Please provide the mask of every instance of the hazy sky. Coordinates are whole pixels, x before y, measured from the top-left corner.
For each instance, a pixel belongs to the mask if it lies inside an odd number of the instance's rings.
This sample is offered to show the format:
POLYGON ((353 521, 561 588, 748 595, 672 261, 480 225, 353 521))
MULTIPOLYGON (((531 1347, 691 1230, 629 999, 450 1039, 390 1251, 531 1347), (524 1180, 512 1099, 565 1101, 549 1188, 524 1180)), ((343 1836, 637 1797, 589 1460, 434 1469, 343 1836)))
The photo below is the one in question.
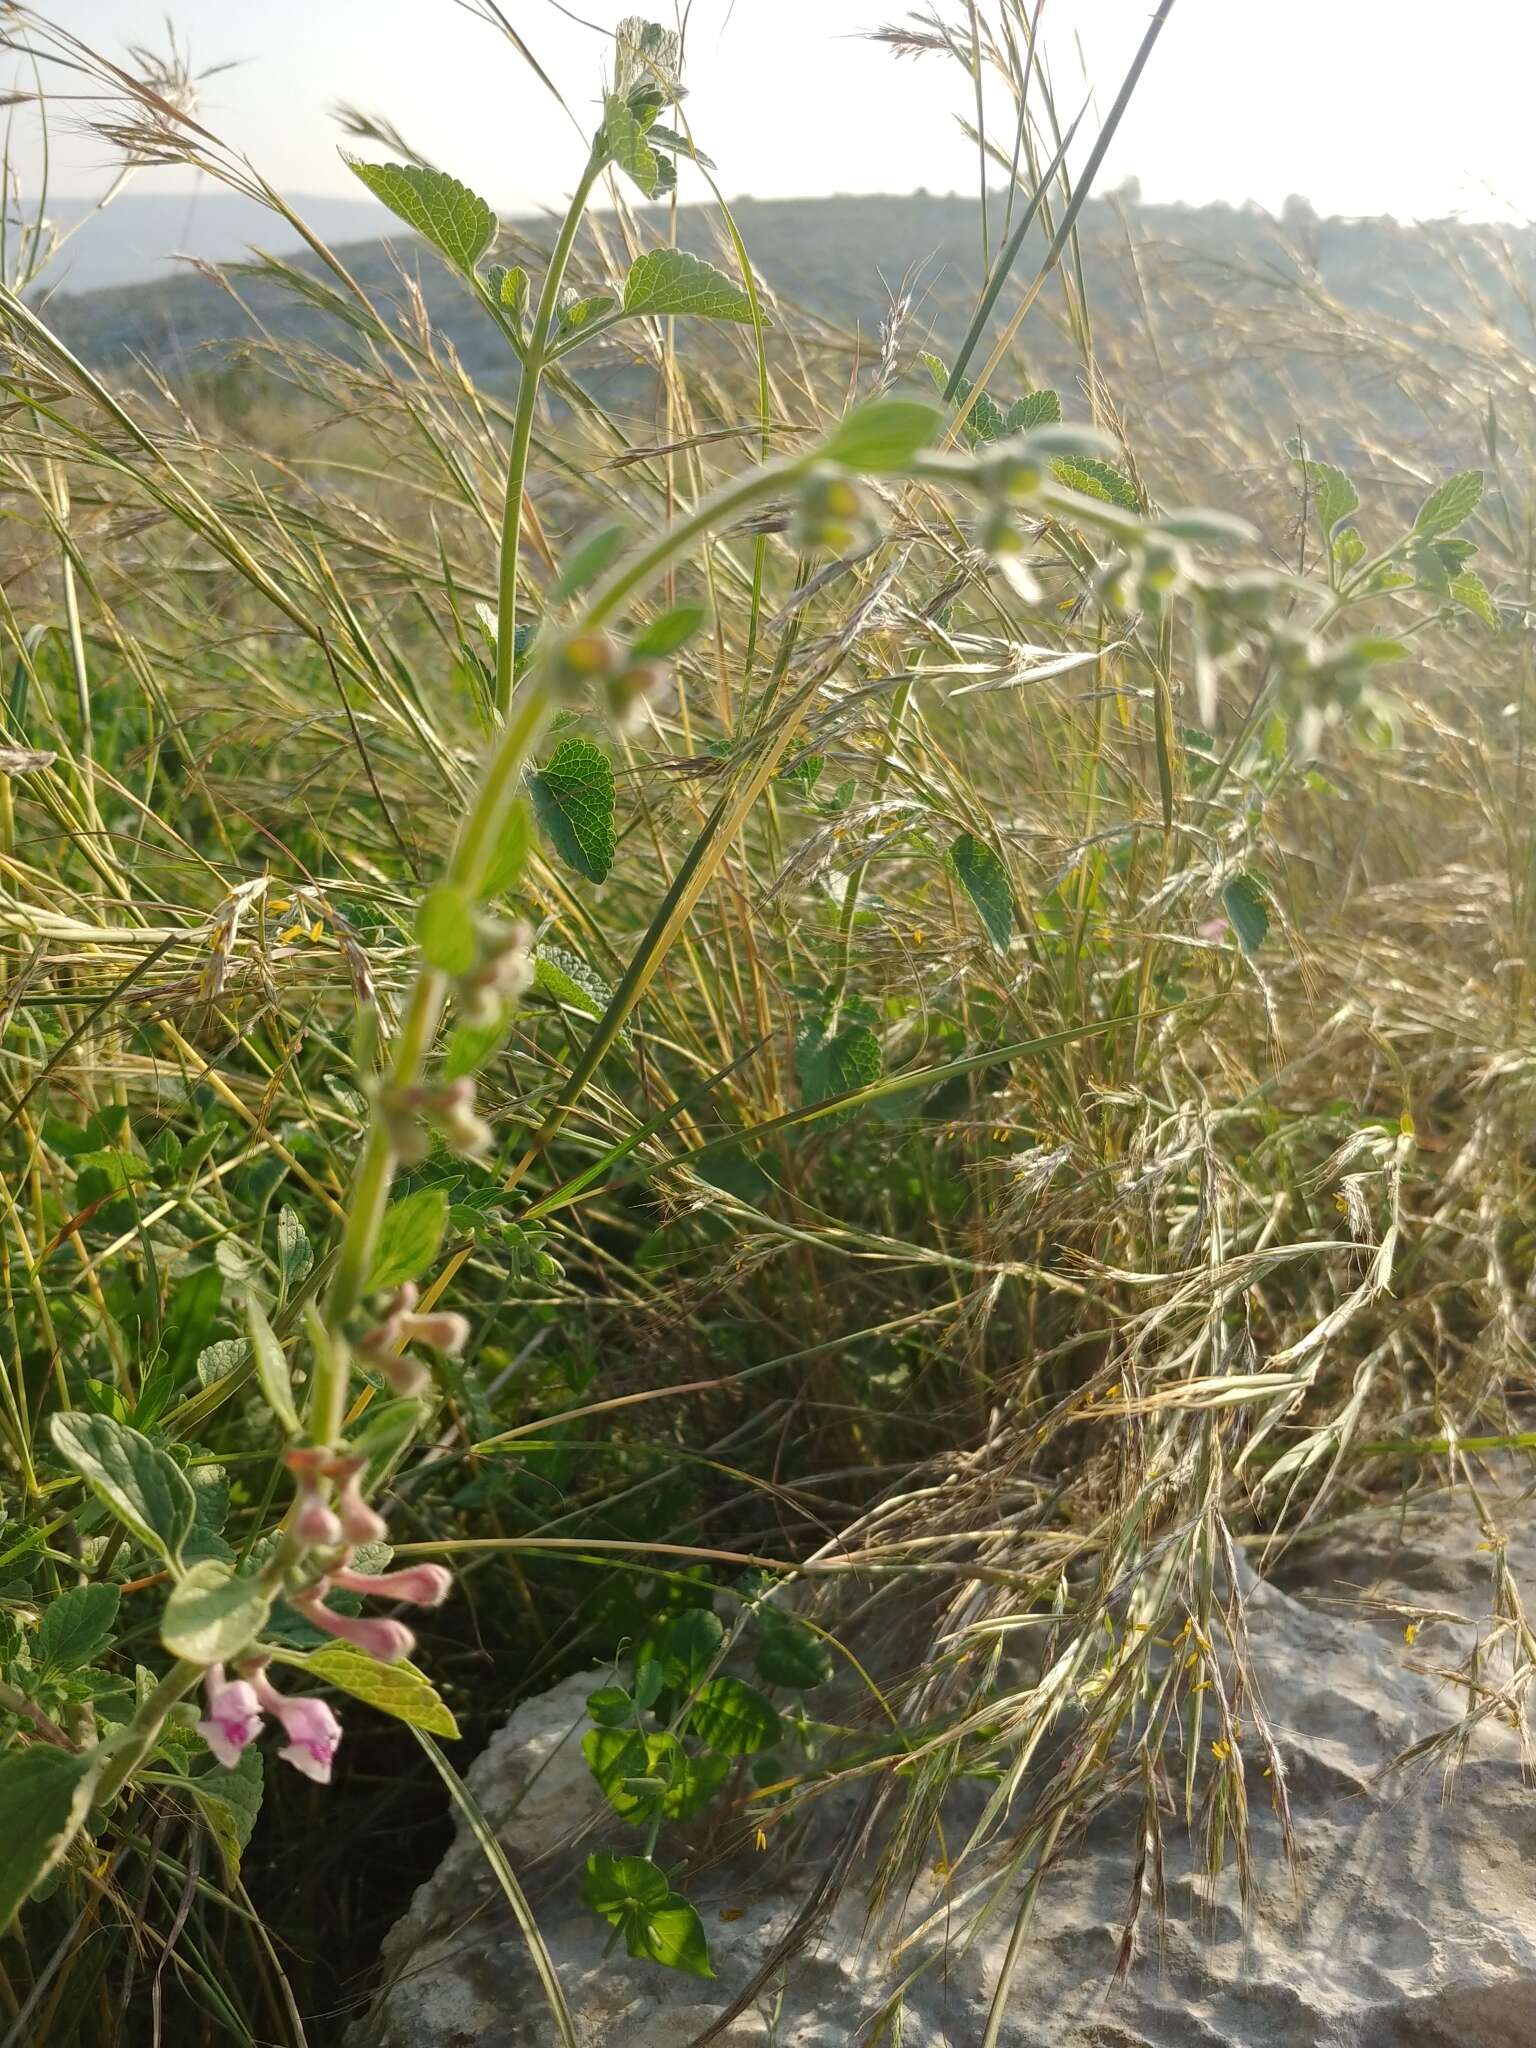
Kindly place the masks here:
MULTIPOLYGON (((1149 200, 1255 199, 1271 208, 1301 190, 1325 212, 1536 218, 1536 159, 1529 108, 1536 67, 1536 4, 1520 0, 1178 0, 1100 182, 1138 175, 1149 200)), ((201 116, 290 192, 358 192, 338 158, 329 106, 339 98, 389 114, 423 152, 509 211, 547 203, 569 188, 582 151, 571 123, 504 42, 452 0, 170 0, 196 65, 242 60, 206 86, 201 116)), ((897 59, 858 32, 907 17, 909 0, 693 0, 689 33, 690 120, 729 195, 975 189, 976 156, 956 125, 970 89, 945 58, 897 59)), ((1090 78, 1101 109, 1108 104, 1147 21, 1150 0, 1046 0, 1044 15, 1060 102, 1077 104, 1090 78)), ((609 28, 640 0, 501 0, 505 11, 589 126, 609 28)), ((117 56, 129 41, 162 42, 165 0, 42 0, 42 10, 117 56)), ((100 146, 77 138, 58 151, 56 190, 91 190, 100 146)), ((654 0, 649 11, 663 19, 671 0, 654 0)), ((938 3, 963 18, 959 0, 938 3)))

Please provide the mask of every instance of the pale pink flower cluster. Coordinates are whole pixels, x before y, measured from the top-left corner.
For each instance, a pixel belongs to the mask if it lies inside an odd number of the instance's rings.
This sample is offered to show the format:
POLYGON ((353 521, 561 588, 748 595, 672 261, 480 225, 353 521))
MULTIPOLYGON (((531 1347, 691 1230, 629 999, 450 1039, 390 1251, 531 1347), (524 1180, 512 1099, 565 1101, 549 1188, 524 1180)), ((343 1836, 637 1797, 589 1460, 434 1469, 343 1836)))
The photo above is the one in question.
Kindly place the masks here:
MULTIPOLYGON (((318 1577, 288 1600, 295 1611, 324 1633, 347 1642, 379 1662, 394 1663, 410 1656, 416 1641, 410 1628, 393 1618, 344 1615, 324 1604, 330 1588, 433 1608, 442 1604, 452 1589, 452 1575, 440 1565, 423 1564, 374 1575, 354 1568, 350 1562, 354 1546, 379 1542, 387 1532, 384 1520, 360 1495, 364 1459, 298 1447, 285 1454, 298 1486, 292 1529, 307 1547, 338 1553, 318 1577), (325 1481, 336 1490, 328 1498, 325 1481)), ((284 1697, 264 1676, 270 1660, 259 1654, 241 1658, 231 1679, 220 1662, 209 1666, 204 1675, 206 1713, 196 1726, 220 1765, 232 1770, 269 1715, 278 1721, 288 1738, 279 1755, 315 1782, 327 1783, 342 1730, 333 1710, 320 1699, 284 1697)), ((395 1312, 418 1323, 441 1319, 410 1316, 409 1308, 395 1312)))

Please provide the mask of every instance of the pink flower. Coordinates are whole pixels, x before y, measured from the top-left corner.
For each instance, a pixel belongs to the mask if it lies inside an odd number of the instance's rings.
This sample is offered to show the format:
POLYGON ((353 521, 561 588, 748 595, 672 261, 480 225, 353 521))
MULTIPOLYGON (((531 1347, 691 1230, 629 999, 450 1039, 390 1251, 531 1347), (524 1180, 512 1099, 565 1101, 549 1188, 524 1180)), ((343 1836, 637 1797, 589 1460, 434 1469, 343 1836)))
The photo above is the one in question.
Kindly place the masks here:
POLYGON ((326 1607, 317 1590, 293 1599, 292 1604, 298 1612, 323 1632, 350 1642, 365 1654, 383 1663, 392 1663, 408 1658, 416 1643, 410 1628, 395 1620, 344 1616, 326 1607))
POLYGON ((223 1664, 214 1663, 204 1673, 207 1714, 196 1726, 221 1767, 235 1769, 244 1748, 259 1732, 263 1723, 257 1691, 244 1679, 226 1680, 223 1664))
POLYGON ((329 1474, 339 1482, 336 1510, 346 1541, 354 1545, 381 1542, 388 1531, 383 1518, 363 1500, 358 1482, 365 1462, 362 1458, 336 1459, 328 1468, 329 1474))
POLYGON ((258 1672, 253 1681, 253 1695, 280 1722, 289 1740, 278 1754, 311 1780, 321 1784, 330 1783, 332 1763, 341 1738, 341 1726, 330 1706, 315 1697, 286 1698, 258 1672))
POLYGON ((338 1569, 329 1575, 332 1583, 348 1591, 430 1607, 441 1606, 453 1588, 452 1574, 444 1567, 429 1563, 380 1574, 370 1574, 349 1568, 338 1569))

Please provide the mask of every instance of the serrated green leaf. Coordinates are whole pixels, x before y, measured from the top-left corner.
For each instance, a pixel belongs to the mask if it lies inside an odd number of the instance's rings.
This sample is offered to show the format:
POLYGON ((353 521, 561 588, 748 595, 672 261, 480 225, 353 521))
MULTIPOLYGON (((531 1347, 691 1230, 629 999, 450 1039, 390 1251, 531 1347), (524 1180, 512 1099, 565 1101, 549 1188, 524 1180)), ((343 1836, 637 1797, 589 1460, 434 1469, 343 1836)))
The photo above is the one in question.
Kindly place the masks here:
POLYGON ((690 315, 731 321, 750 322, 753 317, 749 295, 722 272, 687 251, 669 248, 647 251, 636 260, 624 279, 623 310, 627 315, 690 315))
POLYGON ((39 1743, 0 1754, 0 1810, 5 1820, 0 1832, 0 1934, 8 1928, 26 1897, 61 1860, 86 1819, 95 1779, 104 1760, 98 1750, 74 1754, 39 1743))
POLYGON ((582 1902, 615 1925, 620 1925, 626 1913, 637 1908, 643 1909, 660 1905, 668 1895, 670 1887, 664 1872, 647 1856, 617 1856, 601 1851, 589 1857, 584 1868, 581 1889, 582 1902))
POLYGON ((174 1565, 195 1518, 195 1498, 189 1481, 173 1460, 139 1432, 104 1414, 55 1413, 49 1426, 58 1451, 108 1507, 146 1546, 174 1565))
POLYGON ((1269 929, 1269 915, 1263 892, 1255 881, 1247 875, 1238 875, 1229 881, 1222 889, 1223 904, 1244 953, 1254 955, 1263 944, 1269 929))
POLYGON ((418 908, 414 934, 426 960, 445 975, 460 976, 472 971, 479 957, 479 944, 474 922, 473 901, 465 890, 450 884, 440 884, 427 891, 418 908))
POLYGON ((229 1661, 241 1653, 262 1633, 270 1613, 272 1600, 256 1577, 240 1578, 219 1560, 207 1559, 195 1564, 173 1588, 161 1616, 161 1640, 172 1655, 203 1666, 229 1661))
POLYGON ((968 895, 993 943, 999 951, 1006 951, 1014 931, 1015 911, 1005 868, 993 850, 970 833, 957 836, 946 856, 946 865, 968 895))
POLYGON ((1414 522, 1414 535, 1421 539, 1431 539, 1451 532, 1468 518, 1477 507, 1483 494, 1484 479, 1482 470, 1468 470, 1452 476, 1435 489, 1422 506, 1414 522))
POLYGON ((1081 494, 1137 513, 1142 509, 1135 485, 1127 474, 1109 461, 1088 455, 1061 456, 1051 462, 1052 472, 1061 484, 1081 494))
POLYGON ((115 1584, 84 1584, 56 1595, 45 1609, 33 1643, 33 1653, 40 1675, 67 1673, 92 1663, 111 1643, 120 1600, 120 1590, 115 1584))
POLYGON ((1449 591, 1456 602, 1479 618, 1491 630, 1497 633, 1502 630, 1502 621, 1499 611, 1481 578, 1474 570, 1464 570, 1452 578, 1449 591))
POLYGON ((681 40, 677 32, 639 16, 621 18, 614 32, 614 94, 651 112, 676 100, 680 95, 681 40))
POLYGON ((604 118, 599 137, 599 148, 605 156, 627 174, 644 196, 655 197, 660 176, 660 161, 646 140, 646 131, 655 109, 637 111, 618 95, 610 95, 605 102, 604 118))
POLYGON ((510 312, 515 320, 520 316, 526 304, 528 292, 528 274, 521 266, 494 267, 486 272, 486 280, 499 304, 510 312))
POLYGON ((1008 408, 1003 418, 1007 433, 1026 431, 1041 425, 1059 423, 1063 417, 1060 395, 1053 389, 1041 388, 1031 392, 1008 408))
POLYGON ((1360 500, 1353 483, 1344 471, 1335 464, 1302 458, 1299 465, 1313 509, 1325 541, 1331 541, 1336 528, 1358 508, 1360 500))
POLYGON ((832 431, 820 451, 824 459, 861 473, 877 474, 901 471, 936 438, 943 421, 938 409, 922 402, 892 396, 870 400, 849 412, 832 431))
POLYGON ((561 305, 556 330, 558 338, 564 339, 578 335, 618 303, 611 293, 599 293, 584 297, 569 296, 561 305))
POLYGON ((444 173, 417 165, 371 164, 350 156, 343 156, 352 171, 389 209, 432 243, 458 269, 469 275, 494 238, 498 221, 491 207, 462 183, 444 173))
MULTIPOLYGON (((972 447, 1005 437, 1010 432, 1007 417, 984 390, 967 414, 962 427, 963 436, 972 447)), ((950 372, 941 359, 933 354, 925 352, 919 357, 941 397, 947 389, 950 372)), ((958 406, 966 403, 973 389, 972 380, 961 378, 952 401, 958 406)))
POLYGON ((294 1401, 288 1364, 283 1348, 254 1295, 248 1295, 246 1302, 247 1325, 258 1384, 269 1408, 286 1434, 291 1437, 300 1434, 301 1425, 294 1401))
POLYGON ((433 1735, 457 1740, 460 1732, 456 1720, 427 1675, 408 1659, 385 1665, 347 1644, 337 1643, 305 1653, 279 1652, 279 1659, 383 1713, 433 1735))
POLYGON ((447 1190, 439 1185, 417 1189, 389 1205, 385 1211, 372 1268, 367 1284, 368 1292, 381 1291, 418 1279, 435 1257, 446 1229, 449 1200, 447 1190))
POLYGON ((795 1622, 777 1619, 765 1622, 755 1661, 758 1673, 768 1683, 795 1690, 809 1690, 829 1681, 833 1670, 831 1654, 824 1642, 809 1629, 795 1622))
POLYGON ((782 1737, 779 1713, 760 1691, 743 1681, 725 1673, 708 1680, 699 1690, 688 1710, 688 1729, 711 1749, 724 1756, 746 1756, 774 1747, 782 1737))
POLYGON ((533 960, 534 985, 554 1002, 594 1018, 602 1015, 611 1000, 613 990, 586 962, 566 949, 546 943, 533 960))
POLYGON ((263 1753, 253 1743, 242 1751, 234 1768, 217 1767, 185 1780, 185 1787, 197 1804, 218 1849, 230 1884, 239 1880, 242 1855, 249 1842, 260 1811, 264 1786, 263 1753))
POLYGON ((561 859, 592 882, 601 883, 610 871, 616 847, 614 777, 605 753, 588 739, 570 738, 561 743, 547 765, 529 778, 536 817, 561 859))
POLYGON ((804 1102, 813 1103, 869 1084, 879 1078, 883 1067, 883 1054, 879 1039, 867 1025, 855 1022, 842 1027, 830 1040, 826 1038, 824 1020, 817 1016, 802 1026, 796 1040, 796 1069, 804 1102))

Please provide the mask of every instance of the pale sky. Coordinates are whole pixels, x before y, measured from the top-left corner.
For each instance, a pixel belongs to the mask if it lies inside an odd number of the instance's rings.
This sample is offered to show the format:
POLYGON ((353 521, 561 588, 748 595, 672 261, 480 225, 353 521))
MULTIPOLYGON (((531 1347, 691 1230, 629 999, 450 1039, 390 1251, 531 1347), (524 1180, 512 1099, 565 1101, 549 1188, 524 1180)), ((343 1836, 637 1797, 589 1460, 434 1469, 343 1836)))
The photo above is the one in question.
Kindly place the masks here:
MULTIPOLYGON (((1536 159, 1529 107, 1536 62, 1536 4, 1521 0, 1177 0, 1099 185, 1136 174, 1149 201, 1255 200, 1272 209, 1300 190, 1324 212, 1536 218, 1536 159)), ((570 187, 583 153, 572 124, 503 40, 452 0, 169 0, 196 67, 235 58, 240 67, 209 81, 199 115, 289 193, 360 193, 340 161, 329 106, 339 98, 389 115, 422 151, 509 213, 551 203, 570 187)), ((907 17, 910 0, 693 0, 688 36, 689 121, 728 195, 976 189, 976 156, 954 119, 969 109, 969 85, 945 58, 899 59, 858 32, 907 17)), ((1060 104, 1076 106, 1085 91, 1080 44, 1100 110, 1108 106, 1149 15, 1149 0, 1045 0, 1044 19, 1060 104)), ((635 0, 501 0, 505 11, 589 129, 606 47, 601 30, 645 6, 635 0)), ((165 0, 39 0, 42 10, 116 57, 130 41, 162 42, 165 0)), ((77 138, 57 149, 55 191, 92 191, 100 146, 77 138)), ((170 189, 178 173, 153 172, 138 189, 170 189)), ((964 19, 962 0, 937 0, 944 12, 964 19)), ((649 12, 666 19, 672 0, 652 0, 649 12)))

